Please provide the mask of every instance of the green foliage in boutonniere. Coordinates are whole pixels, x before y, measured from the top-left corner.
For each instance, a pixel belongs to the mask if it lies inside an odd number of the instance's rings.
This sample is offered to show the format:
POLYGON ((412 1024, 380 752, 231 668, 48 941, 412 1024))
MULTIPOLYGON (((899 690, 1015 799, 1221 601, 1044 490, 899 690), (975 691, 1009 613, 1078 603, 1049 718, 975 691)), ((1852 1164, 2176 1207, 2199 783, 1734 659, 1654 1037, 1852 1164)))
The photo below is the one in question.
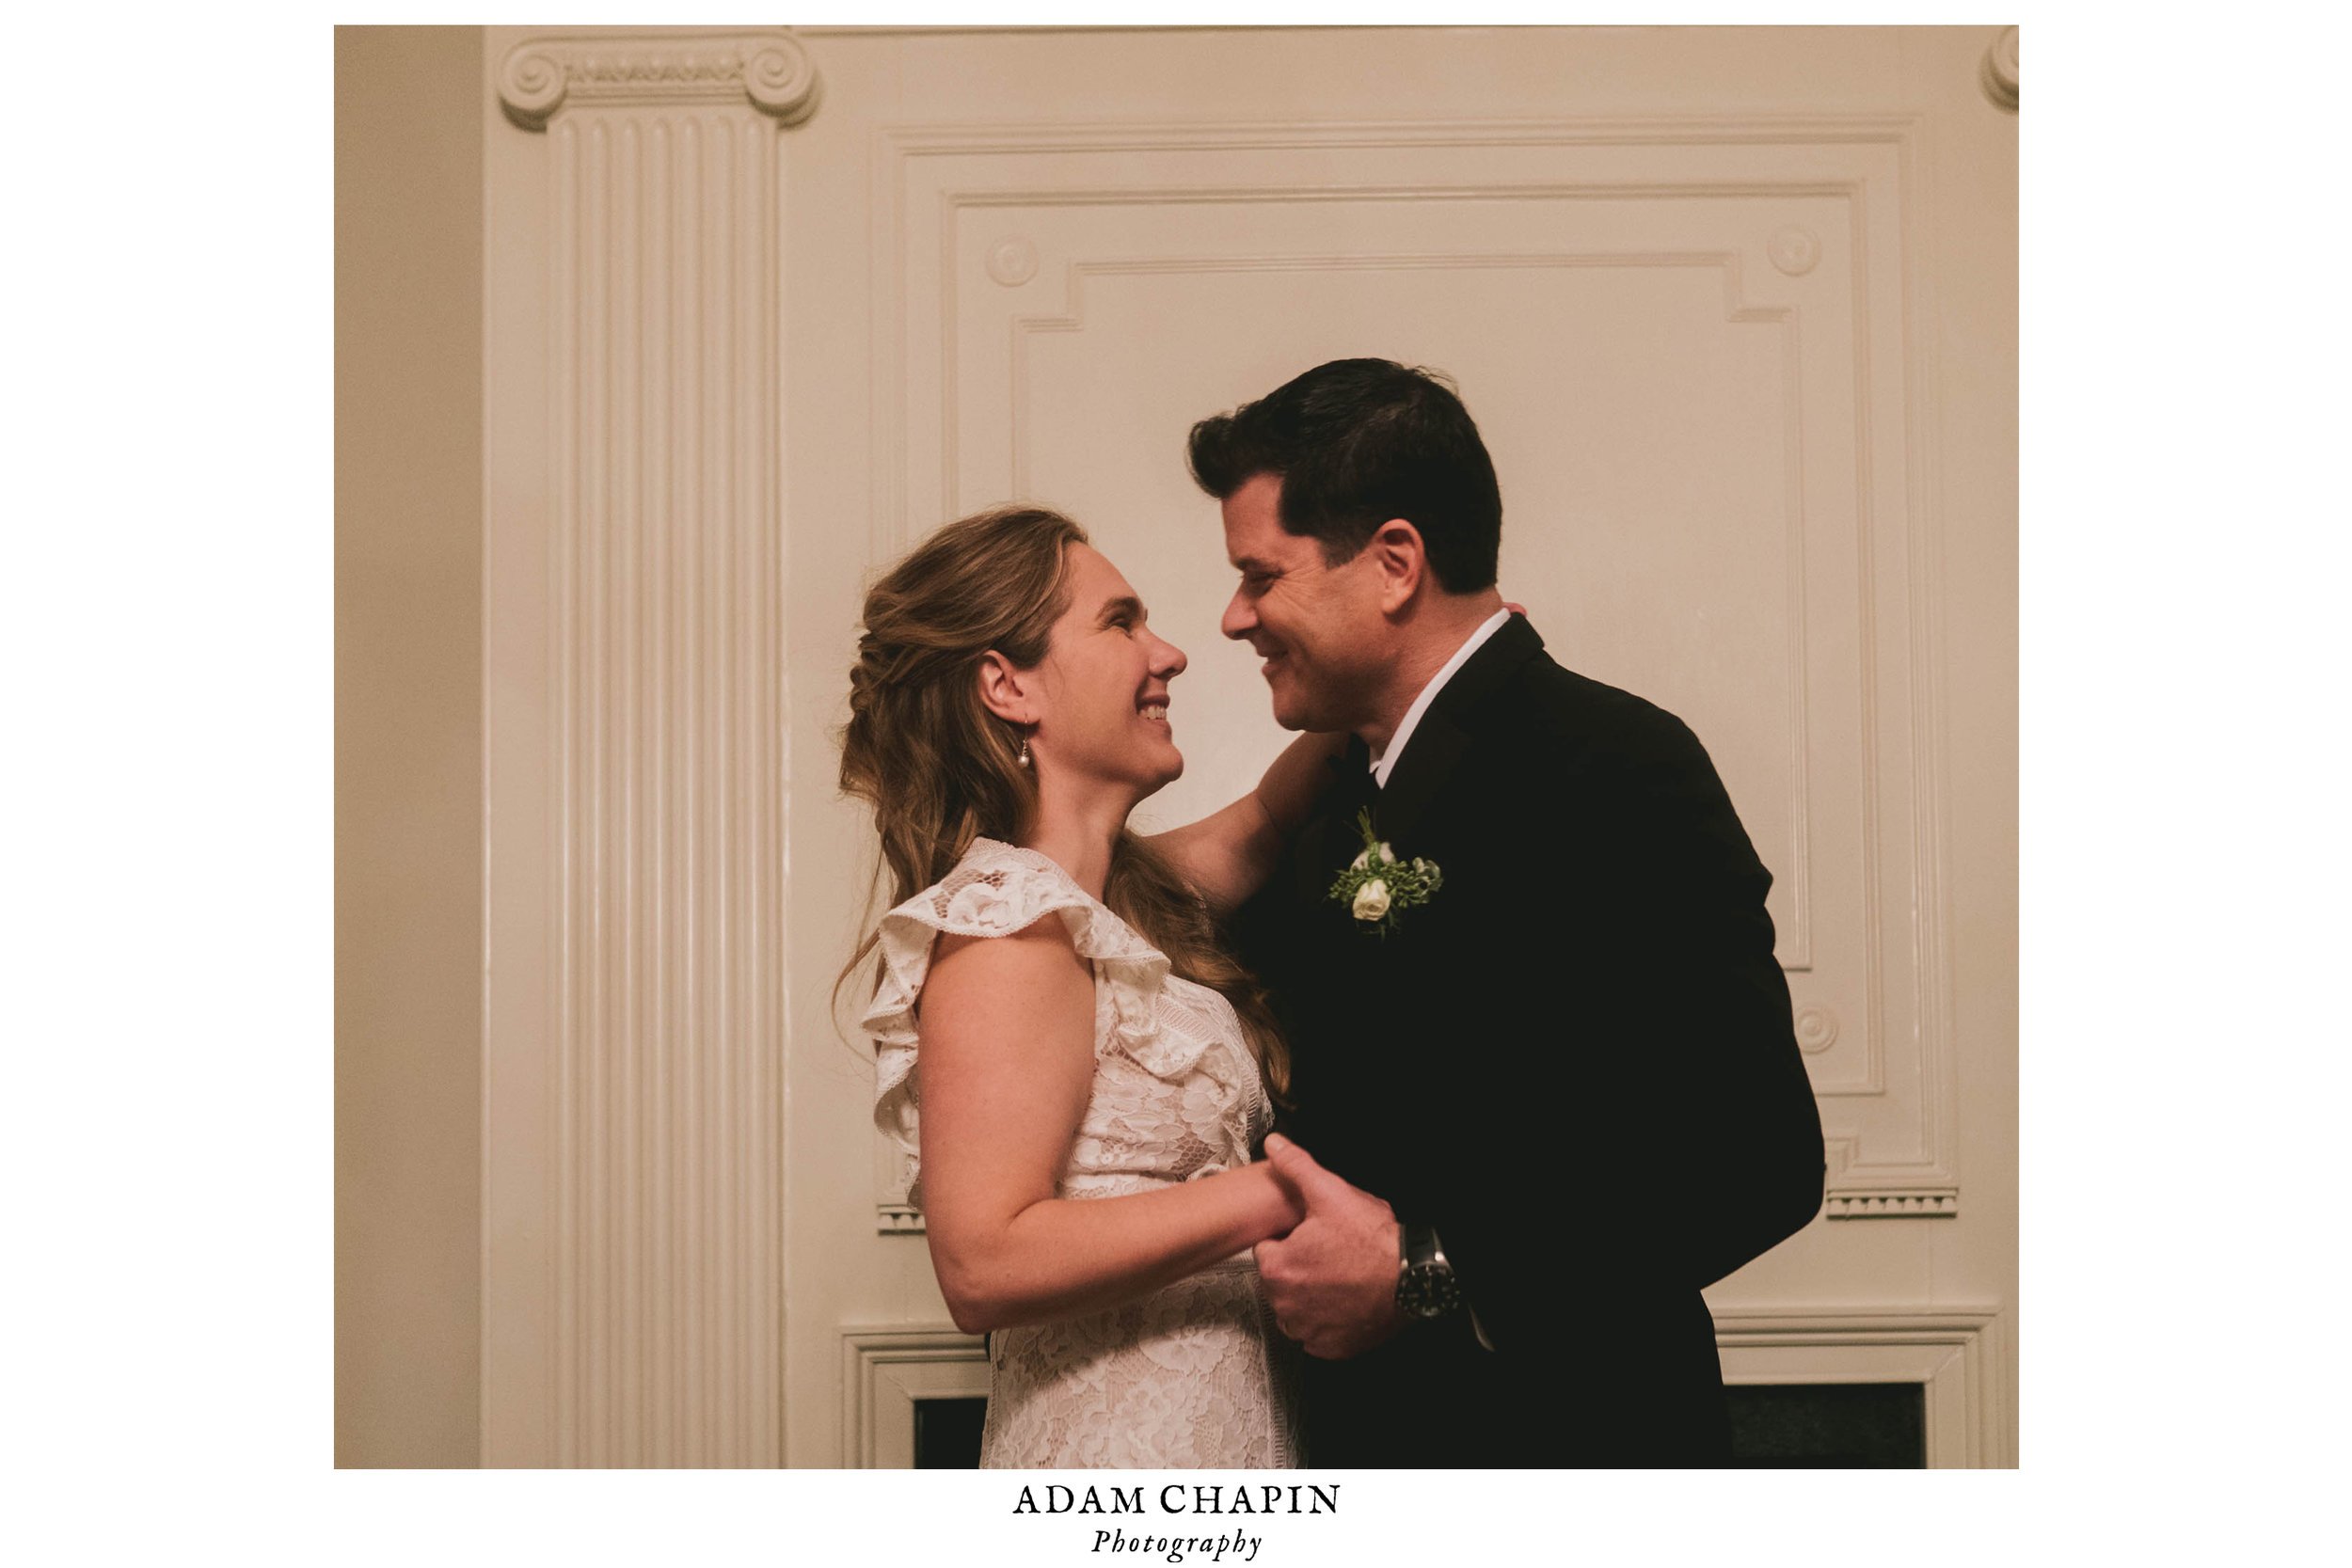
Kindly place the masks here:
POLYGON ((1357 820, 1366 847, 1334 882, 1327 896, 1346 906, 1361 927, 1384 937, 1397 926, 1401 910, 1427 903, 1441 885, 1441 873, 1437 863, 1421 858, 1400 863, 1390 845, 1378 839, 1369 811, 1359 811, 1357 820))

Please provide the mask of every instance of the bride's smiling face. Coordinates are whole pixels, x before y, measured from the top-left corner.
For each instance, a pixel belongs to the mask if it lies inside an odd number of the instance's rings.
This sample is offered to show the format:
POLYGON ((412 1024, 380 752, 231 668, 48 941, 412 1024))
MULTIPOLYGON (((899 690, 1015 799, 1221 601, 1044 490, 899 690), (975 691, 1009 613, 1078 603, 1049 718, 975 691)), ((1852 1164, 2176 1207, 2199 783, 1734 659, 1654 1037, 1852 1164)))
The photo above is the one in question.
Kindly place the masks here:
POLYGON ((1169 685, 1186 667, 1185 654, 1150 630, 1145 606, 1121 574, 1101 553, 1081 543, 1069 547, 1065 569, 1068 607, 1052 627, 1047 655, 1036 673, 1037 709, 1029 743, 1041 779, 1049 770, 1134 787, 1138 800, 1181 776, 1184 765, 1168 717, 1169 685))

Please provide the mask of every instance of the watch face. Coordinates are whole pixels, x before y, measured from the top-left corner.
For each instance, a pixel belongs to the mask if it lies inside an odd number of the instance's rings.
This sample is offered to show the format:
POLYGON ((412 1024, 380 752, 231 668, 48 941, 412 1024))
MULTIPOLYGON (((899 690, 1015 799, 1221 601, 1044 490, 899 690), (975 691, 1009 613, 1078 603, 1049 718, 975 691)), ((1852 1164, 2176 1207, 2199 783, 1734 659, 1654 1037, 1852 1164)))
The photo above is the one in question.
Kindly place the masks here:
POLYGON ((1453 1310, 1459 1303, 1458 1288, 1451 1268, 1434 1263, 1422 1263, 1409 1266, 1399 1279, 1397 1301, 1400 1308, 1408 1314, 1424 1318, 1436 1318, 1453 1310))

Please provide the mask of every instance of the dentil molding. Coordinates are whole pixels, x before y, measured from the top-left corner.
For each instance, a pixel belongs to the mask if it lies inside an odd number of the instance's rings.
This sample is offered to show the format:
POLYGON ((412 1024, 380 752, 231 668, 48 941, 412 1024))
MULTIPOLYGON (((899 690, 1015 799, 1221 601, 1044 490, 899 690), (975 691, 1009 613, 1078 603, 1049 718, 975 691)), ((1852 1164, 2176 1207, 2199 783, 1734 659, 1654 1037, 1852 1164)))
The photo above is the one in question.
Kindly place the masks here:
POLYGON ((498 72, 499 93, 508 118, 526 130, 541 130, 565 103, 639 105, 746 102, 787 126, 803 123, 815 112, 821 92, 816 67, 800 42, 786 32, 591 40, 529 39, 510 51, 498 72))
POLYGON ((1910 1218, 1957 1215, 1959 1212, 1959 1195, 1956 1188, 1882 1192, 1831 1193, 1825 1197, 1823 1212, 1828 1219, 1910 1218))

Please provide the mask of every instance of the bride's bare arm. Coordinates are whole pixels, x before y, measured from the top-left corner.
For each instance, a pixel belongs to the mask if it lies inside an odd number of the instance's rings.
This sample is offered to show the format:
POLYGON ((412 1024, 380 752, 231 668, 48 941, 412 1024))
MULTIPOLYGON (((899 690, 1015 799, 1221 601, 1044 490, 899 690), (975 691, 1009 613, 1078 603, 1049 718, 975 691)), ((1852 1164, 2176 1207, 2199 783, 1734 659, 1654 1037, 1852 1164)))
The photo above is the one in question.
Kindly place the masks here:
POLYGON ((1263 1162, 1149 1193, 1100 1199, 1061 1199, 1054 1193, 1088 1101, 1093 1072, 1094 987, 1089 963, 1075 952, 1061 919, 1048 916, 1018 934, 993 938, 942 937, 922 992, 920 1156, 928 1238, 938 1278, 956 1326, 969 1334, 1080 1314, 1135 1298, 1291 1229, 1303 1212, 1263 1162))
POLYGON ((1287 837, 1298 828, 1331 777, 1327 763, 1345 745, 1345 732, 1302 734, 1279 753, 1255 788, 1220 811, 1191 824, 1152 836, 1151 840, 1220 913, 1247 900, 1270 875, 1287 837))

